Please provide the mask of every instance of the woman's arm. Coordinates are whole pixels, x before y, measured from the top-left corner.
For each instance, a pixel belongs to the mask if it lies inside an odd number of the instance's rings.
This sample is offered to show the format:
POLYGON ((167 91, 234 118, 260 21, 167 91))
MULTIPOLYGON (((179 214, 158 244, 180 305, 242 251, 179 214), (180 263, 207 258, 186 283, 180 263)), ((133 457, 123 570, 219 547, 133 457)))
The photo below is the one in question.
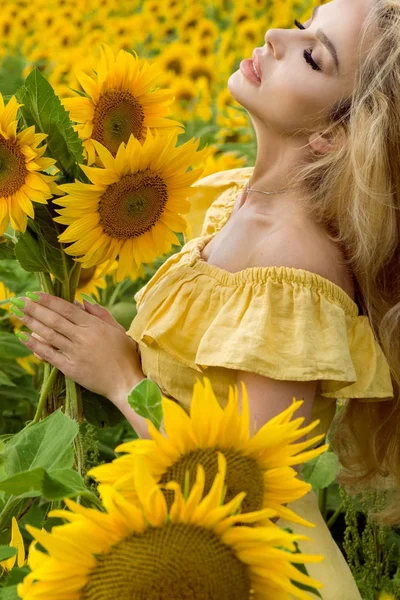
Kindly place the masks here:
POLYGON ((303 399, 304 403, 295 413, 296 418, 301 417, 305 417, 305 425, 311 421, 311 416, 312 408, 315 397, 318 381, 312 381, 303 382, 299 381, 286 381, 270 379, 261 375, 243 371, 239 371, 237 377, 237 383, 239 391, 239 396, 241 399, 241 380, 245 383, 247 391, 249 403, 250 421, 251 433, 253 434, 258 430, 269 420, 289 407, 292 403, 294 396, 298 400, 303 399))
POLYGON ((87 389, 108 398, 125 416, 140 437, 149 438, 145 419, 136 414, 127 401, 129 393, 145 376, 141 368, 141 362, 136 342, 126 334, 125 330, 104 307, 87 303, 84 310, 79 306, 57 297, 38 291, 39 301, 35 302, 24 297, 25 305, 22 309, 25 315, 19 319, 33 332, 27 341, 22 343, 31 349, 37 357, 53 365, 67 376, 87 389))

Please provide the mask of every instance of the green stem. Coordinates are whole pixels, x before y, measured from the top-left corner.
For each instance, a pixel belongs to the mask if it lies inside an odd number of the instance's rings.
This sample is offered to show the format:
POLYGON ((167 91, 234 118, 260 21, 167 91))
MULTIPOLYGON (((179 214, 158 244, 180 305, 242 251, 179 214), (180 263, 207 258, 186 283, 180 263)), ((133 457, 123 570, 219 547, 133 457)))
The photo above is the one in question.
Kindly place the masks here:
POLYGON ((28 427, 39 422, 41 418, 49 393, 53 384, 58 371, 57 367, 52 367, 50 373, 48 377, 46 377, 46 372, 43 382, 38 404, 35 416, 33 420, 26 426, 28 427))
POLYGON ((80 262, 75 262, 73 267, 70 272, 69 285, 69 298, 68 298, 70 302, 74 302, 79 281, 82 266, 80 262))
MULTIPOLYGON (((74 443, 75 459, 77 472, 84 478, 85 474, 85 454, 81 431, 79 431, 73 443, 74 443)), ((76 500, 79 504, 82 501, 79 495, 76 500)))
POLYGON ((49 294, 54 295, 54 291, 52 282, 49 273, 45 273, 39 272, 35 274, 37 275, 43 291, 49 294))
POLYGON ((327 502, 328 488, 324 488, 319 490, 318 491, 318 503, 319 509, 324 519, 326 518, 326 506, 327 502))
POLYGON ((108 304, 109 307, 113 306, 117 298, 119 293, 120 293, 121 289, 125 283, 125 281, 121 281, 121 282, 117 284, 112 295, 108 304))
POLYGON ((330 518, 327 523, 327 527, 330 529, 335 523, 337 520, 339 516, 343 511, 344 507, 344 503, 342 501, 334 513, 330 518))
POLYGON ((82 401, 80 391, 78 391, 76 382, 69 378, 70 377, 65 377, 66 390, 65 407, 65 414, 69 416, 73 419, 77 421, 78 423, 83 421, 82 401))

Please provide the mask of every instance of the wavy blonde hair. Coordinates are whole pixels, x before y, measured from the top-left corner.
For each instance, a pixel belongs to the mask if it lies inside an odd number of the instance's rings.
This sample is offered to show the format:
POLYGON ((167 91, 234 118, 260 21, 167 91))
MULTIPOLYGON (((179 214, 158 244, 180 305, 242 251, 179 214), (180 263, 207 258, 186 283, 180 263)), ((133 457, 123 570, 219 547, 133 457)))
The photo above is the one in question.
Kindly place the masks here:
MULTIPOLYGON (((342 464, 342 471, 337 480, 353 493, 376 486, 377 480, 389 482, 400 490, 400 0, 377 0, 366 21, 360 41, 360 62, 356 76, 356 82, 351 97, 342 99, 330 112, 326 133, 341 141, 334 151, 324 156, 313 154, 300 167, 295 176, 294 185, 301 184, 307 191, 307 208, 314 219, 325 227, 331 239, 341 245, 357 287, 357 301, 363 313, 368 316, 375 336, 382 348, 390 367, 395 399, 363 402, 358 399, 350 399, 336 417, 331 440, 342 464), (364 41, 370 41, 367 51, 362 52, 364 41)), ((396 500, 376 516, 388 524, 400 523, 400 501, 396 500)))

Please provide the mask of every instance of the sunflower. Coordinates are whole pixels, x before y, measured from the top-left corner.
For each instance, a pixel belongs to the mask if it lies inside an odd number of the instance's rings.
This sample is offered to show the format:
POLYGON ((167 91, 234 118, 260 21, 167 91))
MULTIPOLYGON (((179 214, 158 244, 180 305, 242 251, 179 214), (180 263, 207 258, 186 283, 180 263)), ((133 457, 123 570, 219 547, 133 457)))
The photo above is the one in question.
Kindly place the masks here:
POLYGON ((160 72, 156 64, 150 65, 146 61, 141 65, 138 58, 121 49, 115 58, 113 51, 105 44, 101 44, 101 60, 97 67, 97 80, 82 72, 75 74, 88 97, 80 96, 63 100, 64 107, 69 111, 71 119, 79 124, 75 128, 83 142, 89 165, 95 162, 95 146, 92 141, 96 140, 102 144, 115 156, 121 143, 127 143, 132 134, 139 142, 143 142, 148 128, 154 128, 161 131, 179 128, 181 131, 183 124, 165 117, 169 106, 173 101, 172 93, 167 90, 159 90, 151 91, 160 72))
MULTIPOLYGON (((63 518, 70 523, 54 527, 50 533, 27 525, 27 529, 46 552, 35 549, 28 558, 31 571, 17 589, 22 600, 38 600, 52 598, 59 600, 111 600, 109 598, 159 600, 204 600, 211 598, 222 600, 266 599, 287 600, 292 597, 307 600, 310 596, 293 583, 321 588, 321 584, 298 570, 292 563, 321 562, 323 556, 294 554, 296 541, 307 537, 292 534, 273 525, 255 528, 237 525, 238 522, 254 523, 260 519, 260 513, 251 513, 244 516, 238 513, 244 494, 240 494, 223 505, 226 464, 223 454, 218 455, 218 472, 208 494, 204 496, 205 471, 199 464, 193 488, 183 493, 176 481, 166 485, 175 498, 169 511, 163 492, 146 469, 144 461, 138 460, 133 477, 139 493, 138 504, 131 503, 110 486, 99 486, 99 492, 107 513, 83 507, 69 499, 64 500, 70 510, 52 510, 49 517, 63 518)), ((266 510, 260 512, 264 518, 274 516, 274 511, 266 510)))
POLYGON ((55 211, 62 215, 54 221, 70 226, 57 238, 63 243, 76 242, 64 250, 67 254, 82 257, 77 259, 87 269, 104 262, 104 272, 109 268, 119 254, 117 281, 129 276, 135 279, 142 263, 150 263, 163 254, 170 252, 173 244, 181 245, 179 239, 174 232, 185 232, 186 220, 177 213, 189 213, 190 205, 186 198, 195 192, 190 186, 201 174, 202 168, 185 173, 191 163, 204 160, 208 153, 208 148, 196 153, 199 141, 190 140, 179 147, 175 147, 178 135, 176 131, 164 136, 149 130, 143 146, 132 134, 127 145, 122 143, 115 159, 106 148, 96 141, 93 142, 105 168, 96 168, 80 165, 93 184, 78 183, 60 185, 60 189, 69 195, 53 201, 65 208, 55 211))
POLYGON ((20 106, 14 95, 5 107, 2 94, 0 92, 0 237, 7 229, 10 221, 14 230, 26 232, 28 216, 34 219, 34 210, 32 201, 44 204, 51 198, 54 190, 53 177, 41 173, 39 172, 55 164, 55 160, 43 156, 47 146, 36 147, 48 136, 44 134, 35 134, 34 126, 28 128, 17 134, 17 113, 20 106))
POLYGON ((227 500, 243 491, 247 493, 242 507, 244 512, 257 511, 267 507, 273 509, 280 517, 307 526, 314 526, 283 505, 303 497, 311 490, 311 485, 299 479, 296 472, 292 467, 321 454, 327 449, 328 444, 313 450, 309 448, 323 438, 323 434, 299 443, 294 443, 318 426, 318 420, 301 429, 304 418, 291 419, 296 410, 302 405, 302 401, 294 401, 290 407, 269 421, 254 435, 250 436, 250 421, 247 392, 243 383, 242 414, 238 408, 238 388, 230 386, 228 402, 225 409, 221 408, 214 394, 209 379, 204 377, 204 388, 198 379, 195 384, 189 416, 177 403, 166 398, 162 400, 166 438, 148 421, 149 432, 153 440, 135 440, 118 446, 115 451, 128 453, 110 463, 98 466, 90 470, 88 474, 100 482, 113 485, 128 498, 134 501, 139 491, 132 486, 132 472, 139 454, 144 457, 153 476, 162 484, 174 480, 183 486, 187 470, 193 479, 198 464, 202 464, 207 474, 206 487, 208 492, 217 469, 217 454, 222 451, 227 461, 227 500))

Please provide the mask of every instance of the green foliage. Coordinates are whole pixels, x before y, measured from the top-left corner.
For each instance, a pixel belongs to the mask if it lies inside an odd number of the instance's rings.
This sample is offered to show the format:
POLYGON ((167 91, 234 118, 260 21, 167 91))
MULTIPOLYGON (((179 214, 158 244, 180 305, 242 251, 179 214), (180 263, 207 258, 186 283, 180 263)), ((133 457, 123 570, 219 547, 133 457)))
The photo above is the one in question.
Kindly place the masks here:
POLYGON ((0 588, 0 600, 20 600, 20 596, 17 593, 17 586, 10 586, 8 587, 0 588))
POLYGON ((111 427, 121 422, 125 418, 122 414, 107 398, 88 390, 82 388, 82 399, 84 416, 87 422, 99 428, 111 427))
POLYGON ((63 468, 48 471, 42 467, 26 471, 22 471, 11 477, 0 482, 0 490, 12 495, 22 498, 29 498, 42 496, 49 500, 61 500, 66 497, 74 497, 86 493, 87 490, 81 477, 75 470, 63 468))
POLYGON ((332 452, 325 452, 325 453, 311 460, 304 465, 302 472, 305 481, 311 484, 314 490, 326 488, 332 484, 335 480, 339 469, 339 461, 337 455, 332 452))
MULTIPOLYGON (((4 452, 2 453, 3 465, 1 483, 6 485, 7 493, 3 502, 3 507, 0 502, 0 544, 4 541, 1 537, 10 525, 12 517, 19 515, 28 509, 32 502, 31 495, 23 486, 20 475, 24 474, 28 481, 27 485, 34 487, 40 485, 50 493, 56 494, 55 488, 59 483, 59 470, 72 469, 74 460, 73 442, 78 432, 78 424, 58 410, 42 421, 23 430, 15 435, 6 443, 4 452), (38 473, 44 474, 39 469, 46 471, 49 477, 43 476, 42 483, 40 484, 38 473)), ((70 488, 75 483, 70 476, 67 481, 66 487, 70 488)))
POLYGON ((12 291, 17 295, 18 295, 29 289, 38 289, 37 277, 33 273, 29 273, 24 270, 17 260, 9 259, 0 259, 0 280, 12 291))
POLYGON ((15 248, 15 253, 18 260, 25 271, 51 273, 62 283, 69 282, 72 270, 79 265, 63 251, 63 245, 58 241, 57 237, 59 233, 57 224, 53 220, 47 206, 41 204, 35 208, 35 220, 29 220, 28 228, 25 233, 21 234, 15 248))
POLYGON ((34 69, 26 79, 24 85, 16 94, 18 101, 23 104, 20 110, 27 126, 35 125, 36 130, 47 134, 48 153, 56 160, 56 165, 68 179, 72 177, 80 178, 81 171, 77 164, 83 162, 82 144, 69 119, 69 115, 64 108, 49 82, 45 78, 38 69, 34 69))
POLYGON ((14 335, 9 333, 0 331, 0 359, 4 360, 12 358, 23 357, 30 355, 31 353, 30 349, 22 345, 14 335))
POLYGON ((9 546, 0 545, 0 562, 1 562, 10 558, 11 558, 17 554, 17 549, 9 546))
POLYGON ((396 533, 388 526, 377 522, 370 514, 374 511, 380 511, 387 502, 386 492, 371 492, 363 497, 351 498, 342 488, 341 493, 345 509, 345 516, 346 528, 344 538, 344 548, 348 562, 360 590, 363 600, 376 600, 378 593, 385 588, 397 597, 400 592, 400 581, 395 579, 398 569, 400 557, 400 535, 396 533))
POLYGON ((1 238, 0 236, 0 260, 8 259, 12 259, 11 260, 15 258, 14 250, 14 246, 15 246, 14 242, 7 237, 6 236, 2 236, 1 238))
POLYGON ((144 379, 135 386, 128 396, 128 402, 135 412, 141 416, 148 419, 159 429, 161 426, 163 417, 162 404, 162 395, 159 387, 149 378, 144 379))
POLYGON ((25 60, 22 56, 11 55, 5 56, 0 65, 0 92, 5 96, 10 96, 14 95, 20 86, 23 85, 23 77, 22 72, 25 65, 25 60))
POLYGON ((58 410, 42 421, 16 434, 6 445, 5 456, 6 460, 5 469, 7 475, 11 476, 21 472, 41 467, 50 470, 72 467, 74 458, 72 443, 78 433, 78 424, 58 410))

